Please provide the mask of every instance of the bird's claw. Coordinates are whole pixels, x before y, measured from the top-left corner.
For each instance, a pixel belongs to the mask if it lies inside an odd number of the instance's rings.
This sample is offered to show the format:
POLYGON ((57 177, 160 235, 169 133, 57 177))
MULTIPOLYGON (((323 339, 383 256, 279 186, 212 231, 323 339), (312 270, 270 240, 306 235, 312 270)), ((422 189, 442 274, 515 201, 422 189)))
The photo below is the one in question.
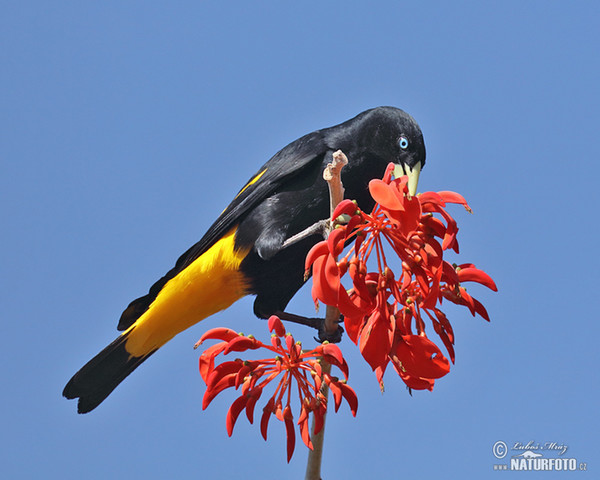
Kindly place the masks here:
POLYGON ((334 332, 329 332, 325 330, 325 319, 316 319, 320 321, 320 325, 318 329, 318 337, 314 337, 316 341, 322 343, 326 341, 330 343, 337 343, 341 342, 344 331, 343 327, 339 324, 342 320, 337 321, 337 328, 334 332))
POLYGON ((343 323, 343 318, 340 314, 340 318, 336 321, 337 325, 337 329, 333 332, 327 332, 325 328, 325 318, 306 317, 288 313, 289 312, 278 312, 276 315, 282 320, 289 321, 314 328, 318 331, 318 337, 314 337, 316 341, 321 342, 327 341, 331 343, 338 343, 341 341, 344 330, 340 323, 343 323))

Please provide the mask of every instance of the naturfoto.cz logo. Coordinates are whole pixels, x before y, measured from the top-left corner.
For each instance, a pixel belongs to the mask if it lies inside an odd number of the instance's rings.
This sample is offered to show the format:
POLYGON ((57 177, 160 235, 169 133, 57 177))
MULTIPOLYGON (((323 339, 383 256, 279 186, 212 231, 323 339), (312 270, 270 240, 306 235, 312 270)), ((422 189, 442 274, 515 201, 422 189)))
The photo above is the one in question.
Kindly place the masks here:
POLYGON ((494 464, 493 469, 503 471, 573 471, 578 470, 583 471, 587 470, 587 463, 581 462, 574 458, 563 458, 569 447, 563 443, 553 442, 538 443, 531 441, 527 443, 517 442, 512 443, 510 449, 507 443, 503 441, 496 441, 492 448, 492 452, 497 459, 505 459, 510 451, 515 453, 509 459, 509 463, 494 464), (544 455, 555 455, 549 458, 544 455))

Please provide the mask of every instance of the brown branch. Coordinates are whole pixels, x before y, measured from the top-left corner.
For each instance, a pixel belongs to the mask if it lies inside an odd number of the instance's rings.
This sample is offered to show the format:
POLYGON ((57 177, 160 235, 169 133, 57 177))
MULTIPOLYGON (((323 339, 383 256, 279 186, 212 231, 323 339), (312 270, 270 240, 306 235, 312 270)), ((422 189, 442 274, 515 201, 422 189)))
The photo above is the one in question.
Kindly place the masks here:
MULTIPOLYGON (((341 178, 341 170, 348 162, 346 155, 340 150, 333 153, 333 162, 328 164, 323 173, 323 178, 328 182, 330 201, 330 216, 332 215, 336 207, 344 198, 344 190, 341 178)), ((313 449, 309 451, 305 480, 321 480, 320 474, 322 459, 326 415, 324 415, 322 429, 318 434, 314 434, 315 423, 313 416, 312 437, 313 449)), ((333 334, 337 331, 340 314, 339 310, 335 307, 327 306, 324 327, 325 333, 333 334)), ((329 374, 331 370, 331 364, 323 360, 322 365, 322 370, 324 374, 329 374)), ((329 389, 323 382, 322 392, 326 399, 328 398, 329 389)))

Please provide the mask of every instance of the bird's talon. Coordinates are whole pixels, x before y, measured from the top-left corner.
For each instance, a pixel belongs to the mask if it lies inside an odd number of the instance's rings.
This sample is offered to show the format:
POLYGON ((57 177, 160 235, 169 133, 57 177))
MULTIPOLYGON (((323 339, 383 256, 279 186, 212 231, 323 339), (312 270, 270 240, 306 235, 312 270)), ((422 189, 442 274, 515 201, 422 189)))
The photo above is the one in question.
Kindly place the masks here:
POLYGON ((339 325, 339 321, 335 321, 338 323, 337 328, 334 332, 326 332, 324 327, 325 325, 325 320, 320 318, 321 322, 319 328, 319 332, 317 341, 322 342, 327 341, 330 343, 337 343, 341 342, 344 331, 343 326, 339 325))

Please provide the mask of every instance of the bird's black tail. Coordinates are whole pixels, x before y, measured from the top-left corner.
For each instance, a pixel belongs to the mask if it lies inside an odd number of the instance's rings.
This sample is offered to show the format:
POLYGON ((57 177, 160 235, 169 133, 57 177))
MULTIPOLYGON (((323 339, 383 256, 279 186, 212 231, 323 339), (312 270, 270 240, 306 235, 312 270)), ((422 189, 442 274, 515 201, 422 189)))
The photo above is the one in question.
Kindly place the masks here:
POLYGON ((63 390, 63 396, 69 399, 79 398, 78 405, 78 413, 86 413, 97 407, 120 383, 155 351, 141 357, 135 357, 128 353, 124 347, 129 332, 118 337, 85 365, 72 377, 63 390))

